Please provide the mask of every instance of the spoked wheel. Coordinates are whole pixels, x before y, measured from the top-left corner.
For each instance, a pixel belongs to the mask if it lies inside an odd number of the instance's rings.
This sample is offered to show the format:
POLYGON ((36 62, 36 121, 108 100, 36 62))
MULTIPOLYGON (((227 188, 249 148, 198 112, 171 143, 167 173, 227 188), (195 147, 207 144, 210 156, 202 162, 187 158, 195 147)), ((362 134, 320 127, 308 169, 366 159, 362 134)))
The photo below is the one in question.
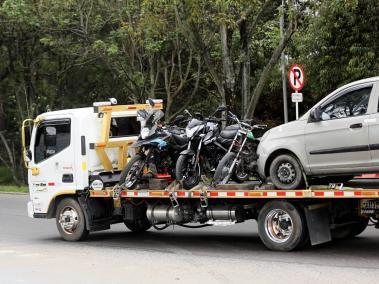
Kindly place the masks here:
POLYGON ((121 175, 119 184, 124 186, 128 188, 133 188, 137 183, 137 182, 142 175, 143 174, 143 170, 145 166, 145 160, 143 156, 139 154, 137 154, 131 159, 122 172, 121 175))
POLYGON ((197 185, 199 183, 201 175, 201 172, 199 163, 198 163, 194 166, 192 162, 193 157, 189 155, 180 155, 180 156, 177 161, 176 166, 176 178, 178 181, 182 181, 183 187, 185 189, 190 189, 197 185))
POLYGON ((292 155, 285 154, 279 156, 274 159, 270 166, 270 176, 275 187, 279 189, 288 190, 297 189, 302 185, 303 181, 303 176, 300 164, 292 155))
POLYGON ((229 173, 231 167, 236 156, 236 154, 232 152, 229 152, 222 158, 218 165, 215 173, 214 178, 215 183, 224 184, 228 182, 230 178, 233 173, 229 173))

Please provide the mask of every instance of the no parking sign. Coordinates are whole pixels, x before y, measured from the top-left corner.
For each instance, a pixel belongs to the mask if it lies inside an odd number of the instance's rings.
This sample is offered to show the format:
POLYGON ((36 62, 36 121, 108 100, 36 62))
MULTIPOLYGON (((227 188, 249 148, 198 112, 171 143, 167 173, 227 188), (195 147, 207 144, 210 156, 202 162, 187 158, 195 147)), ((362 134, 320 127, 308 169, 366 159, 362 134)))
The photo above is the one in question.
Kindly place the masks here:
POLYGON ((290 87, 296 92, 291 94, 292 103, 293 102, 297 103, 296 104, 296 118, 297 120, 299 116, 298 111, 298 103, 303 101, 303 94, 298 92, 299 91, 303 88, 305 80, 304 72, 304 68, 301 65, 297 64, 293 64, 290 68, 288 74, 288 79, 290 86, 290 87))
POLYGON ((290 68, 288 73, 288 77, 289 83, 291 87, 294 91, 299 91, 303 88, 305 80, 304 75, 304 69, 301 65, 297 64, 293 64, 290 68))

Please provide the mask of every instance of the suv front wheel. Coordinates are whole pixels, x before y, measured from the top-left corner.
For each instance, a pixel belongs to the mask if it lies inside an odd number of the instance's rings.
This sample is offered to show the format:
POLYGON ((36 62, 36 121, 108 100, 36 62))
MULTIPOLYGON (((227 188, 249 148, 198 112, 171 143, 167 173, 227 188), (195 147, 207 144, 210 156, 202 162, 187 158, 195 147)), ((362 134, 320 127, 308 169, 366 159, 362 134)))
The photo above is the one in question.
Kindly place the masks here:
POLYGON ((269 169, 271 179, 274 185, 278 189, 287 190, 291 190, 299 188, 303 185, 304 178, 303 177, 302 169, 297 159, 293 156, 289 154, 284 154, 275 158, 272 162, 270 166, 270 171, 269 169))

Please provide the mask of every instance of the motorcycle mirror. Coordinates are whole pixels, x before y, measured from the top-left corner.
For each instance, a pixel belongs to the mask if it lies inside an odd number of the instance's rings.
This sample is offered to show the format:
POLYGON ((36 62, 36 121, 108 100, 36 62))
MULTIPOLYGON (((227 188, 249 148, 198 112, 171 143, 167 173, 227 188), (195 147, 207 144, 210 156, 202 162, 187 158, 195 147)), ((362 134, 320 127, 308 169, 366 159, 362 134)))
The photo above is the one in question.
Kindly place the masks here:
POLYGON ((185 114, 191 117, 192 117, 191 113, 186 109, 184 111, 185 114))
POLYGON ((155 103, 153 99, 149 98, 148 101, 150 106, 153 107, 155 106, 155 103))
POLYGON ((219 106, 216 111, 216 112, 220 112, 228 110, 227 109, 227 107, 222 105, 223 106, 219 106))
POLYGON ((185 116, 183 115, 179 115, 177 116, 176 116, 173 122, 176 123, 178 123, 184 120, 185 118, 185 116))

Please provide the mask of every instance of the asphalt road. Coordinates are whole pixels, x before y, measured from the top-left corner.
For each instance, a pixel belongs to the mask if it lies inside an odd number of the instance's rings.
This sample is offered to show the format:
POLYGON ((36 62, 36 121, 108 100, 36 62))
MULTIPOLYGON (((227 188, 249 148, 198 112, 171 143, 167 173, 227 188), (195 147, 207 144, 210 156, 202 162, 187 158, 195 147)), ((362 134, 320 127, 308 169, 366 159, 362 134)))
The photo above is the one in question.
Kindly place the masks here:
POLYGON ((163 231, 150 231, 141 236, 134 235, 121 224, 115 225, 108 231, 93 233, 87 241, 76 243, 65 242, 60 239, 53 220, 31 219, 26 216, 26 204, 29 196, 0 194, 0 283, 114 283, 243 283, 377 283, 379 276, 379 230, 369 228, 360 236, 350 240, 335 242, 308 248, 302 251, 283 253, 268 251, 260 241, 255 222, 246 222, 235 226, 197 229, 174 228, 163 231))

